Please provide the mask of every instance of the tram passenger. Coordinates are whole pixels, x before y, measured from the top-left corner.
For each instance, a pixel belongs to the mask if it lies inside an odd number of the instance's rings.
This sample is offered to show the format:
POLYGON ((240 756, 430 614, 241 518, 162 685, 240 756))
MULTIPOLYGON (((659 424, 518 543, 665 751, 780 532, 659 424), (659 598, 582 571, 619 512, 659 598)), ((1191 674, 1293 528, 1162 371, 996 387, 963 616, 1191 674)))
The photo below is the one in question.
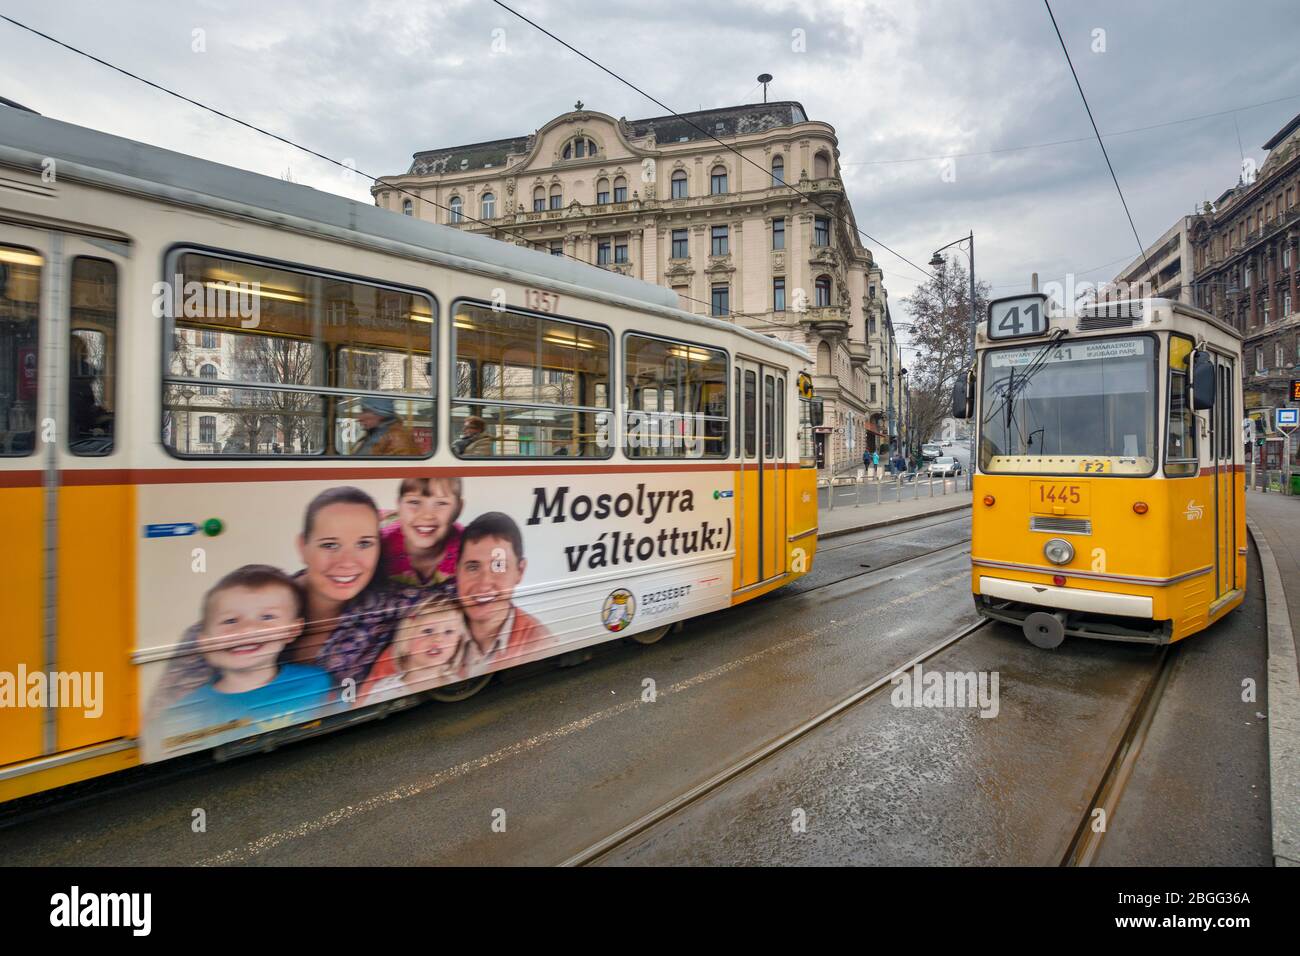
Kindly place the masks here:
POLYGON ((477 676, 510 659, 535 650, 551 638, 550 632, 541 622, 514 604, 513 595, 527 567, 520 528, 512 518, 500 512, 488 512, 475 518, 464 530, 456 572, 456 588, 469 624, 470 639, 462 672, 466 678, 477 676))
POLYGON ((352 446, 349 455, 397 456, 419 456, 422 451, 410 430, 398 420, 392 398, 368 398, 363 401, 356 419, 365 431, 365 435, 352 446))
POLYGON ((453 451, 460 456, 486 456, 493 454, 493 438, 488 434, 486 422, 479 416, 469 416, 465 421, 462 427, 462 433, 452 444, 453 451))
POLYGON ((298 584, 281 570, 267 565, 246 565, 226 575, 204 596, 196 646, 212 673, 211 679, 176 702, 167 712, 165 737, 191 737, 207 746, 275 728, 286 719, 305 720, 327 702, 331 688, 328 674, 313 665, 279 662, 280 654, 304 632, 305 597, 298 584))
POLYGON ((381 530, 382 554, 382 575, 384 580, 400 585, 425 588, 445 584, 453 579, 463 530, 457 521, 463 507, 461 479, 453 477, 407 478, 400 483, 396 519, 381 530))

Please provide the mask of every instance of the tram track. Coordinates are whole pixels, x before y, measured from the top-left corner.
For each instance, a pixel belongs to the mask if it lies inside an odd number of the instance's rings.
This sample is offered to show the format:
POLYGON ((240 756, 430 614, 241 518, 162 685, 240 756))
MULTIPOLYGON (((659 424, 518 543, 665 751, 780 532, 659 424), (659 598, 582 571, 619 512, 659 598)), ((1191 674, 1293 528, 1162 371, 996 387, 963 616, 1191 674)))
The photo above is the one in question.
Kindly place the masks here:
POLYGON ((1180 647, 1166 646, 1159 651, 1159 658, 1125 727, 1119 742, 1106 767, 1060 864, 1065 867, 1091 866, 1102 845, 1106 832, 1139 759, 1149 731, 1177 661, 1180 647), (1100 818, 1102 825, 1100 829, 1095 825, 1100 818))
POLYGON ((579 851, 558 864, 565 867, 592 865, 641 834, 689 808, 728 783, 769 760, 806 736, 871 698, 890 685, 895 676, 909 671, 946 650, 965 638, 990 626, 991 622, 982 619, 957 630, 919 653, 906 662, 842 699, 807 721, 772 739, 746 756, 681 794, 651 810, 619 830, 579 851))

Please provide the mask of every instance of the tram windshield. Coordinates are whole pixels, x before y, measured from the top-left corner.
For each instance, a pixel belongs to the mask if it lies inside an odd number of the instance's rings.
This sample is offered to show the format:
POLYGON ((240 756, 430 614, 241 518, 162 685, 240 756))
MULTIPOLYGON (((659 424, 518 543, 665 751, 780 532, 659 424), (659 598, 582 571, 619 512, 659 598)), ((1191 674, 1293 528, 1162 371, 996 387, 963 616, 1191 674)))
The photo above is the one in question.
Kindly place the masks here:
POLYGON ((983 358, 980 454, 981 468, 989 473, 1106 474, 1147 475, 1155 472, 1155 341, 1146 335, 1007 348, 986 351, 983 358))

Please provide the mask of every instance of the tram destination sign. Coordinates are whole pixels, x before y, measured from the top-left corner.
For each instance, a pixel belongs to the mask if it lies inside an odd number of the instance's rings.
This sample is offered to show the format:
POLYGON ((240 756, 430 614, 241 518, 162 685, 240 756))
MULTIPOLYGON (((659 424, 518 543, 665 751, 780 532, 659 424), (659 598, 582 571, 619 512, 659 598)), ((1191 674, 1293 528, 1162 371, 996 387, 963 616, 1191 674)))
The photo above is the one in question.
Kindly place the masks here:
POLYGON ((998 299, 990 302, 987 329, 987 335, 990 340, 999 340, 1042 335, 1048 330, 1047 297, 1043 292, 998 299))
MULTIPOLYGON (((1142 335, 1128 338, 1092 341, 1084 340, 1056 347, 1048 357, 1047 362, 1051 363, 1091 361, 1147 355, 1148 339, 1142 335)), ((1011 348, 990 352, 989 367, 1025 367, 1037 362, 1047 344, 1022 348, 1011 348)))

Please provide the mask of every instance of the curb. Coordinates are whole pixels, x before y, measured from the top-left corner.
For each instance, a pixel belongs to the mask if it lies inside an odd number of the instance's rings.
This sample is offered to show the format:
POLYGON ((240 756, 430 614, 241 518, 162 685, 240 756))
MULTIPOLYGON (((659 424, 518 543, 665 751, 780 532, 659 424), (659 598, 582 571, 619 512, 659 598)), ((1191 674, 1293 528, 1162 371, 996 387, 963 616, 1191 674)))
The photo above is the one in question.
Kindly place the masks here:
POLYGON ((1270 546, 1252 518, 1246 517, 1246 523, 1259 555, 1264 582, 1268 639, 1268 711, 1272 848, 1275 866, 1300 866, 1300 679, 1291 624, 1280 572, 1270 546))
POLYGON ((970 508, 972 503, 967 502, 940 508, 871 522, 858 526, 843 528, 824 532, 818 531, 818 539, 822 540, 910 521, 937 514, 943 514, 970 508))

